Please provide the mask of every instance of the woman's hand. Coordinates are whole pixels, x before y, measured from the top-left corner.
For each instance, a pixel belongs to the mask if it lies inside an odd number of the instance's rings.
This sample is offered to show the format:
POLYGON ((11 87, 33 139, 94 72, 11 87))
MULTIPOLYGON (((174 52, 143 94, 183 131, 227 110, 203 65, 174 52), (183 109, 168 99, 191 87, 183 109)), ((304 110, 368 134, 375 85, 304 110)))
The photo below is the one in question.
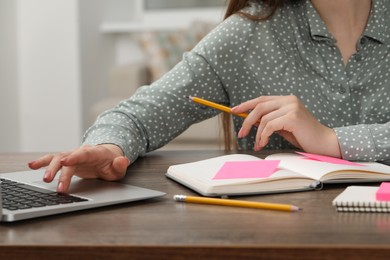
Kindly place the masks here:
POLYGON ((274 132, 278 133, 293 145, 307 152, 337 157, 341 156, 340 150, 335 132, 331 129, 321 124, 304 106, 296 96, 262 96, 243 103, 231 109, 233 113, 242 113, 250 111, 249 115, 244 121, 242 126, 238 134, 239 138, 245 137, 254 125, 258 125, 254 150, 256 151, 260 150, 268 144, 269 138, 274 132))
POLYGON ((130 162, 127 158, 123 156, 123 152, 118 146, 110 144, 105 144, 103 145, 92 146, 86 145, 81 147, 73 151, 56 154, 55 155, 49 154, 42 157, 28 164, 31 169, 37 169, 48 166, 43 178, 44 182, 51 182, 59 171, 61 171, 57 188, 57 192, 62 193, 67 192, 73 175, 88 179, 97 178, 110 181, 118 180, 124 177, 128 166, 130 162))

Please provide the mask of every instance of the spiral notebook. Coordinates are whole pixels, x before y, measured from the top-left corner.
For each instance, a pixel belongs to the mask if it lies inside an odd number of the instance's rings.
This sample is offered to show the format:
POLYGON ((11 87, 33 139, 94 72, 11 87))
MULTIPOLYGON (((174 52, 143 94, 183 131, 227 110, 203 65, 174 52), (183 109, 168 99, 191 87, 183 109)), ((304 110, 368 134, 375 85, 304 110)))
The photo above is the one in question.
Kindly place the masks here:
POLYGON ((379 188, 378 186, 374 187, 368 186, 349 186, 340 194, 333 200, 332 204, 336 207, 337 211, 342 212, 377 212, 390 213, 390 201, 383 201, 377 200, 376 195, 379 188))

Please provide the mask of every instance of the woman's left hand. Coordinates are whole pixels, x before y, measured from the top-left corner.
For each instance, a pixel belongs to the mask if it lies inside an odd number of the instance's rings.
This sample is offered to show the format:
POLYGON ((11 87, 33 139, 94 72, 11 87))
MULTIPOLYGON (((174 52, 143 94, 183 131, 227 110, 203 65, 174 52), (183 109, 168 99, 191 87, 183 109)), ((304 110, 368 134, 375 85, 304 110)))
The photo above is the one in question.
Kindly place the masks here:
POLYGON ((247 136, 254 125, 258 125, 254 150, 259 151, 268 144, 270 136, 275 132, 279 134, 293 145, 307 152, 331 156, 340 158, 341 154, 336 135, 333 129, 327 127, 320 123, 304 106, 301 102, 298 97, 290 95, 291 96, 262 96, 245 102, 231 109, 233 113, 242 113, 250 111, 249 115, 244 121, 242 126, 238 134, 239 138, 247 136))

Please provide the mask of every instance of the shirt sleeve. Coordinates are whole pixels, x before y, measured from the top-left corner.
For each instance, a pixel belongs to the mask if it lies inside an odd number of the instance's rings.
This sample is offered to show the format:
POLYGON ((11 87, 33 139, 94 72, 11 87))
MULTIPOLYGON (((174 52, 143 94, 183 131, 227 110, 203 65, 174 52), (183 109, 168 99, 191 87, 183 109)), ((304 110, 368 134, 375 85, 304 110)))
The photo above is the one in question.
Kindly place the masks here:
MULTIPOLYGON (((101 114, 93 126, 88 129, 83 138, 84 144, 98 145, 108 143, 118 145, 132 163, 139 157, 166 144, 187 129, 190 125, 214 116, 220 113, 214 109, 190 102, 189 96, 197 96, 224 104, 228 104, 228 98, 218 76, 205 56, 194 50, 184 54, 181 62, 177 64, 174 68, 160 79, 150 85, 139 88, 134 95, 118 104, 116 107, 101 114)), ((202 42, 196 49, 200 50, 205 49, 202 42)))
MULTIPOLYGON (((230 79, 232 72, 226 68, 224 58, 230 54, 231 49, 228 43, 237 42, 237 37, 243 41, 239 48, 246 49, 246 39, 250 32, 248 28, 254 24, 237 15, 233 15, 222 22, 208 34, 190 51, 183 54, 182 60, 170 71, 158 80, 149 85, 140 87, 133 96, 119 103, 116 107, 101 114, 96 121, 86 132, 83 138, 83 143, 93 145, 109 143, 119 146, 132 163, 140 156, 163 146, 179 135, 193 124, 215 116, 220 113, 218 110, 194 103, 189 100, 189 96, 196 96, 228 106, 232 104, 227 90, 230 86, 225 79, 230 79), (227 33, 228 29, 237 24, 241 25, 247 28, 236 33, 227 33)), ((235 61, 234 67, 242 67, 243 59, 235 61)))
POLYGON ((382 161, 386 160, 390 157, 389 153, 390 149, 390 122, 383 124, 365 124, 342 127, 335 128, 335 130, 339 143, 342 155, 343 158, 348 160, 369 161, 382 161))

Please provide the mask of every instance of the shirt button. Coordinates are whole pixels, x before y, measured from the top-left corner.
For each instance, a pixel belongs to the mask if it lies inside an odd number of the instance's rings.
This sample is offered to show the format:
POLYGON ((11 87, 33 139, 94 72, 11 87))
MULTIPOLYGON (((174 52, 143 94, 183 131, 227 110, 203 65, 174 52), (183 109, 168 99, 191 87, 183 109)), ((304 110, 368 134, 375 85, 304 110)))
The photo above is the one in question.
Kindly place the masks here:
POLYGON ((363 45, 367 42, 367 40, 364 36, 362 39, 361 37, 360 44, 363 45))
POLYGON ((355 57, 356 62, 357 61, 361 61, 362 59, 362 55, 360 54, 356 54, 355 57))
POLYGON ((342 94, 346 93, 346 89, 343 87, 339 87, 339 93, 342 94))

